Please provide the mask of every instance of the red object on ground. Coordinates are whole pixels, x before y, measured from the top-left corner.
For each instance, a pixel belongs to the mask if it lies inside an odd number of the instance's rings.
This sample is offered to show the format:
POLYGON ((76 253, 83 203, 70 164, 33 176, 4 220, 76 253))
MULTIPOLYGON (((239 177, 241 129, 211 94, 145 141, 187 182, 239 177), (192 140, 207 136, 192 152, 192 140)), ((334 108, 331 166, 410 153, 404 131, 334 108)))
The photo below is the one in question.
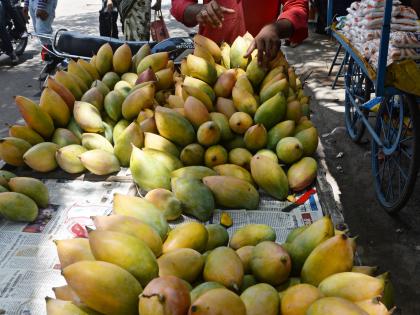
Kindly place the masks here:
MULTIPOLYGON (((265 24, 273 23, 277 19, 286 19, 290 21, 294 28, 294 33, 290 39, 291 42, 298 43, 304 40, 308 35, 308 0, 283 0, 279 1, 273 0, 258 1, 254 0, 219 0, 218 3, 222 6, 233 9, 237 12, 233 14, 225 14, 225 18, 222 29, 200 26, 199 33, 214 40, 218 43, 224 41, 230 44, 239 36, 243 35, 248 31, 255 37, 265 24), (283 12, 279 15, 279 8, 280 2, 283 6, 283 12)), ((172 0, 171 14, 179 21, 185 24, 184 17, 185 10, 189 5, 198 3, 193 0, 172 0)), ((204 0, 204 3, 208 3, 208 0, 204 0)), ((185 25, 191 27, 196 25, 185 25)))

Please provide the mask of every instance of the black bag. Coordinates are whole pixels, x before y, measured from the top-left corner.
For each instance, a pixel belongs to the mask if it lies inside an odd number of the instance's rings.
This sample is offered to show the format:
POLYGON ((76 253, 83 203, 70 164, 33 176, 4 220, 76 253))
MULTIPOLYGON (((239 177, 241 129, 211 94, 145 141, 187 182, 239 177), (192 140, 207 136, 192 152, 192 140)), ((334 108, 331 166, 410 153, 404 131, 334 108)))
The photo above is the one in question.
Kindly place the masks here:
POLYGON ((118 12, 117 10, 113 10, 110 12, 105 9, 107 8, 105 8, 99 11, 99 27, 100 35, 103 36, 109 37, 118 38, 118 25, 117 27, 118 12))

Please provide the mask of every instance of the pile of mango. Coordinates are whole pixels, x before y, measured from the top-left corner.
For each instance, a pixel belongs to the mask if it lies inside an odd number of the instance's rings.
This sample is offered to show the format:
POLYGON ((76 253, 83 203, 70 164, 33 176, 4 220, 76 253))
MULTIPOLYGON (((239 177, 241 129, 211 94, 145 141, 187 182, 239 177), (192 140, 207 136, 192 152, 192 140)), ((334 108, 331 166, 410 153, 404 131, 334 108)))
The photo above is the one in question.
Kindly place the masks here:
POLYGON ((3 217, 7 220, 25 222, 30 222, 35 220, 38 216, 39 208, 44 208, 48 205, 49 199, 48 189, 43 182, 37 179, 28 177, 17 177, 14 173, 4 170, 0 170, 0 218, 3 217))
POLYGON ((329 217, 325 217, 308 226, 301 227, 291 231, 284 244, 276 244, 276 232, 269 226, 261 224, 250 224, 237 229, 230 238, 226 229, 220 224, 204 225, 198 222, 186 222, 170 230, 162 212, 147 206, 144 200, 138 197, 115 195, 113 215, 92 217, 96 229, 89 232, 88 237, 56 241, 58 255, 67 285, 54 288, 55 299, 47 298, 47 315, 102 314, 117 315, 188 315, 202 314, 215 315, 379 315, 392 314, 387 310, 393 306, 392 287, 387 273, 375 277, 376 267, 354 266, 355 239, 335 230, 329 217))
POLYGON ((49 172, 59 167, 69 173, 79 173, 87 170, 98 175, 106 175, 119 171, 121 166, 130 166, 134 181, 145 191, 159 188, 178 191, 180 195, 194 185, 207 196, 210 189, 215 199, 206 204, 207 209, 215 203, 222 207, 253 209, 257 208, 259 198, 258 187, 277 199, 284 199, 292 192, 305 189, 316 178, 317 164, 312 157, 318 145, 318 132, 309 119, 309 97, 304 94, 302 84, 281 53, 265 68, 259 66, 255 54, 250 59, 242 58, 252 38, 248 35, 238 38, 231 46, 224 44, 220 47, 206 37, 195 35, 195 51, 183 61, 178 72, 166 51, 152 54, 149 46, 145 45, 133 56, 129 46, 124 44, 114 52, 109 44, 103 45, 89 63, 82 59, 70 61, 67 71, 59 71, 47 81, 38 104, 25 97, 17 96, 15 101, 27 125, 10 125, 9 136, 0 140, 0 156, 6 163, 16 166, 26 165, 38 172, 49 172), (195 180, 178 182, 173 180, 175 174, 184 174, 184 170, 195 180), (193 167, 186 170, 181 167, 193 167))

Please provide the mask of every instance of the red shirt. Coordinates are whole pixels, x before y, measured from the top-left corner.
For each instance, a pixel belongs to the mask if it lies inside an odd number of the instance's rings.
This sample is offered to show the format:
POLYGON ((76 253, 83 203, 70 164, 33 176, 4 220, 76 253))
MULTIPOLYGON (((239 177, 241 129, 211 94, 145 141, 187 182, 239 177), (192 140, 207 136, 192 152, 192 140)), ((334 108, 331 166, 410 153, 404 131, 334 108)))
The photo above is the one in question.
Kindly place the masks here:
MULTIPOLYGON (((224 21, 221 29, 200 25, 199 33, 214 40, 219 43, 223 41, 230 43, 234 41, 237 36, 242 36, 248 31, 255 37, 263 26, 274 22, 278 19, 286 19, 290 21, 294 28, 294 32, 290 39, 291 42, 302 42, 308 35, 308 0, 218 0, 218 3, 222 6, 234 9, 235 13, 224 15, 224 21), (283 4, 283 11, 279 16, 280 4, 283 4)), ((185 10, 189 5, 198 3, 194 0, 172 0, 171 14, 179 21, 189 27, 196 26, 185 24, 184 15, 185 10)), ((204 0, 204 4, 210 2, 209 0, 204 0)))

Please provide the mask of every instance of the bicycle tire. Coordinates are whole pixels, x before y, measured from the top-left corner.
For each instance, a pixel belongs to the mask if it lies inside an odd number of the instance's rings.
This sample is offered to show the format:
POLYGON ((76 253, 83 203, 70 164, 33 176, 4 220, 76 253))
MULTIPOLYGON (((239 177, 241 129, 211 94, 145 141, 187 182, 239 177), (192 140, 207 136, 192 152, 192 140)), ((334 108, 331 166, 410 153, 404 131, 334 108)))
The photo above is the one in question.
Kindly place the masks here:
MULTIPOLYGON (((347 133, 354 143, 360 143, 366 128, 358 113, 354 110, 354 105, 350 99, 348 94, 351 93, 353 98, 360 105, 366 102, 370 99, 371 85, 370 79, 364 74, 353 58, 350 58, 345 77, 345 122, 347 133)), ((363 113, 367 118, 368 111, 364 110, 363 113)))
MULTIPOLYGON (((403 99, 399 106, 398 133, 397 138, 399 142, 389 143, 391 147, 396 145, 396 149, 389 154, 372 139, 372 170, 374 178, 376 197, 382 207, 390 214, 394 214, 400 211, 405 205, 409 199, 413 191, 417 177, 420 163, 420 120, 419 111, 414 96, 405 94, 399 96, 403 99), (394 169, 388 166, 389 183, 384 185, 384 179, 386 175, 386 164, 391 165, 392 160, 395 162, 394 169), (393 188, 398 174, 398 184, 399 194, 394 197, 393 188), (404 184, 401 190, 401 175, 406 167, 407 171, 404 184), (403 166, 401 156, 405 156, 404 160, 409 163, 407 167, 403 166), (399 173, 395 174, 395 169, 398 169, 399 173), (395 160, 395 156, 398 156, 398 160, 395 160), (401 108, 403 113, 401 115, 401 108)), ((386 129, 384 125, 387 123, 391 125, 396 122, 393 118, 392 109, 389 108, 389 103, 396 95, 388 97, 381 103, 377 116, 375 127, 375 131, 380 137, 382 141, 389 142, 389 138, 394 136, 390 134, 392 129, 386 129), (387 132, 388 134, 388 140, 381 136, 387 132), (392 118, 387 120, 387 113, 392 118)))

